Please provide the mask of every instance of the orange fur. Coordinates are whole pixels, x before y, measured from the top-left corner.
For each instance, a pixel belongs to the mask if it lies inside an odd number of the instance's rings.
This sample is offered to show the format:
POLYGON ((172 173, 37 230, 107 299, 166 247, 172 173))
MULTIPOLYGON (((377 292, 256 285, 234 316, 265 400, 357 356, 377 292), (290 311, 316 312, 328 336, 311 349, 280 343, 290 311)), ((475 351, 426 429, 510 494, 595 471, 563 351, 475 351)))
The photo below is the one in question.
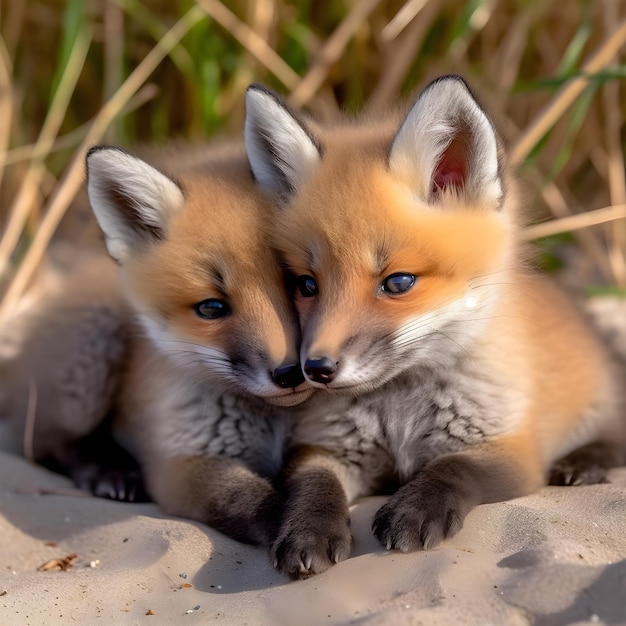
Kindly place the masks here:
POLYGON ((527 268, 527 251, 519 242, 519 195, 494 126, 462 77, 447 75, 424 88, 402 120, 396 114, 381 120, 349 120, 332 128, 316 127, 285 106, 276 95, 257 85, 248 88, 245 139, 251 167, 258 184, 281 208, 272 239, 295 278, 297 307, 302 329, 301 362, 308 381, 329 393, 319 393, 294 426, 293 440, 309 450, 287 468, 287 499, 281 527, 273 550, 280 568, 296 577, 326 570, 350 551, 345 522, 349 503, 356 497, 374 493, 393 476, 401 486, 375 514, 372 530, 387 548, 405 551, 430 548, 458 531, 472 506, 528 494, 546 483, 576 484, 602 481, 606 469, 626 459, 626 402, 623 371, 574 306, 556 287, 527 268))
POLYGON ((232 181, 185 175, 178 178, 185 191, 185 208, 170 219, 167 239, 128 262, 127 288, 151 310, 157 310, 185 340, 215 346, 229 354, 233 341, 248 337, 251 350, 261 348, 268 351, 268 361, 277 365, 293 357, 298 338, 296 330, 286 313, 276 307, 276 302, 284 302, 282 278, 277 260, 261 236, 269 219, 269 208, 244 179, 235 187, 232 181), (193 304, 209 298, 224 298, 226 293, 236 314, 208 323, 193 313, 193 304))
POLYGON ((535 445, 540 452, 542 472, 556 459, 584 442, 586 432, 599 430, 601 438, 625 440, 624 423, 612 419, 601 425, 585 423, 587 409, 599 398, 609 404, 617 399, 616 376, 610 357, 586 321, 559 289, 525 268, 526 252, 517 241, 519 212, 513 176, 507 172, 508 197, 502 212, 472 204, 452 194, 436 210, 415 198, 405 181, 389 173, 383 157, 393 136, 388 128, 360 127, 356 124, 317 131, 324 147, 324 156, 312 179, 305 182, 287 207, 273 238, 294 274, 313 274, 324 296, 314 300, 297 296, 302 326, 309 331, 308 353, 340 356, 342 348, 356 335, 392 333, 408 320, 463 298, 472 280, 493 276, 493 283, 501 283, 496 308, 491 312, 488 326, 482 341, 485 357, 497 360, 500 369, 524 392, 527 409, 520 432, 530 428, 535 445), (398 271, 417 275, 417 287, 399 297, 383 299, 378 291, 382 278, 398 271))

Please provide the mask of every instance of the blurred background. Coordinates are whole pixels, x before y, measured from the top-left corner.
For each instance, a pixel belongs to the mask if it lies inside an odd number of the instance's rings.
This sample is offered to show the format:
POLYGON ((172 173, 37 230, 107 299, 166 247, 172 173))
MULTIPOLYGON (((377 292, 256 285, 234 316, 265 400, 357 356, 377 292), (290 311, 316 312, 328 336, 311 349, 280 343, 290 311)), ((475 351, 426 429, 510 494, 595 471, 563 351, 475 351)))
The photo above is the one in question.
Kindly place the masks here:
POLYGON ((495 118, 511 150, 511 160, 523 176, 530 221, 539 225, 526 232, 529 239, 540 239, 544 268, 561 271, 567 282, 580 288, 623 293, 626 284, 626 189, 624 168, 626 47, 626 2, 619 0, 334 0, 326 2, 297 0, 0 0, 0 319, 10 311, 36 275, 51 241, 60 236, 80 238, 80 221, 71 217, 84 180, 84 149, 100 141, 129 147, 181 138, 204 141, 223 136, 242 136, 244 90, 250 82, 263 82, 284 94, 293 106, 306 108, 323 119, 364 109, 381 113, 441 73, 461 73, 476 89, 495 118))

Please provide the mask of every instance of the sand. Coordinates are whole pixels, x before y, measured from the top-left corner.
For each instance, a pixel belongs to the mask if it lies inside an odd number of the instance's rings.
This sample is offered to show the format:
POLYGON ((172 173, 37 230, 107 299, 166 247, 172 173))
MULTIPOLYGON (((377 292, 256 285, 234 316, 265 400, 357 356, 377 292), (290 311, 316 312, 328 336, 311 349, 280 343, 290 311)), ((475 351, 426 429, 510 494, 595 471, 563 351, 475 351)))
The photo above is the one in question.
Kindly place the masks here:
POLYGON ((427 624, 519 624, 626 623, 626 467, 611 471, 611 484, 580 487, 548 487, 534 495, 502 503, 480 506, 470 513, 461 532, 433 551, 408 554, 388 553, 370 533, 370 522, 382 498, 367 498, 352 507, 352 526, 355 542, 351 557, 320 576, 293 583, 272 569, 264 549, 243 545, 202 524, 166 516, 154 505, 117 503, 87 496, 73 489, 67 480, 9 454, 0 454, 0 625, 43 624, 224 624, 249 625, 388 624, 396 626, 427 624), (68 569, 37 570, 46 563, 50 566, 76 554, 68 569))

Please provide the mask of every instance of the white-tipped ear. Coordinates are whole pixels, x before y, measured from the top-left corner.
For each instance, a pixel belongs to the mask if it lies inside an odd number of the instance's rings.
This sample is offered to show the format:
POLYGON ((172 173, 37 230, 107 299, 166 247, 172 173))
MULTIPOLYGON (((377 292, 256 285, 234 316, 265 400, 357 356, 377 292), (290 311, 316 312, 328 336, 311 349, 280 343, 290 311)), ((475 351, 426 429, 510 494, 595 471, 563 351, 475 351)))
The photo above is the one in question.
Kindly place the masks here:
POLYGON ((304 125, 298 121, 277 95, 258 85, 251 85, 246 91, 246 114, 244 136, 247 153, 252 172, 260 188, 283 199, 298 189, 301 183, 309 178, 320 159, 320 148, 304 125))
POLYGON ((184 202, 182 191, 176 183, 153 167, 141 160, 116 148, 97 146, 89 151, 86 159, 88 180, 87 187, 90 202, 97 220, 105 236, 106 244, 110 255, 122 264, 137 246, 143 242, 163 238, 164 230, 170 215, 178 210, 184 202))
POLYGON ((481 201, 499 209, 503 193, 498 152, 498 141, 493 125, 473 96, 464 80, 456 76, 446 76, 434 81, 420 95, 402 124, 392 144, 389 159, 389 169, 411 184, 417 196, 428 203, 436 203, 446 191, 451 191, 460 197, 472 201, 481 201))

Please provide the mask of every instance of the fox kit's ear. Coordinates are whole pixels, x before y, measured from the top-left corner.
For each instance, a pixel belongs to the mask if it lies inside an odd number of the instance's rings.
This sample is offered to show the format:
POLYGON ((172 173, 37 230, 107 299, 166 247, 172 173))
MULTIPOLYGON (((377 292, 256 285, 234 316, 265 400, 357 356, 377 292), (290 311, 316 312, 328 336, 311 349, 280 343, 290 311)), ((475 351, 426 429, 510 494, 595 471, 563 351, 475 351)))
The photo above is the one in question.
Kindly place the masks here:
POLYGON ((122 264, 137 246, 143 242, 162 238, 167 221, 170 215, 182 206, 184 199, 181 189, 174 181, 143 161, 116 148, 98 146, 91 149, 87 156, 88 193, 91 205, 97 220, 105 236, 107 248, 111 256, 122 264))
POLYGON ((258 85, 251 85, 246 91, 246 114, 244 136, 247 153, 252 172, 259 187, 263 190, 284 199, 294 192, 310 175, 320 160, 321 150, 318 144, 304 124, 300 122, 277 95, 265 88, 258 85))
POLYGON ((420 198, 430 203, 436 203, 446 191, 450 191, 469 201, 485 203, 500 208, 503 192, 500 171, 497 136, 492 124, 472 94, 464 80, 457 76, 446 76, 432 82, 420 95, 402 124, 393 142, 389 157, 389 168, 409 183, 420 198))

